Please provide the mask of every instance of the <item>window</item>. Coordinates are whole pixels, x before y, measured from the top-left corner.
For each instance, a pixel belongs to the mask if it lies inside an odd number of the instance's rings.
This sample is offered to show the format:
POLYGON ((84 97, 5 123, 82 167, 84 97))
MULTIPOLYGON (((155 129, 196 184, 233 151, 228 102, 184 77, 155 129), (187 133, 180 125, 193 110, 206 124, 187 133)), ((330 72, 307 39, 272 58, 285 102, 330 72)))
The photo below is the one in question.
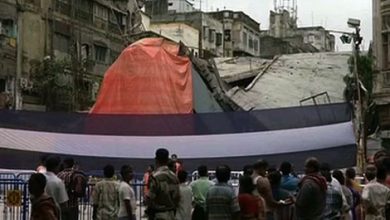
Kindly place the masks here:
POLYGON ((229 12, 225 12, 223 13, 225 18, 227 18, 231 15, 230 14, 229 12))
POLYGON ((106 61, 107 47, 102 46, 98 45, 95 45, 95 60, 101 62, 105 63, 106 61))
POLYGON ((89 58, 90 52, 89 45, 87 44, 82 44, 81 47, 81 59, 84 60, 88 60, 89 58))
POLYGON ((310 43, 314 43, 315 41, 315 36, 311 34, 308 36, 308 42, 310 43))
POLYGON ((95 17, 96 17, 103 20, 107 21, 108 19, 108 9, 105 7, 101 5, 97 4, 96 4, 94 8, 94 13, 95 17))
POLYGON ((70 16, 71 11, 70 0, 57 0, 56 3, 55 8, 56 6, 56 11, 63 14, 70 16))
POLYGON ((111 62, 114 63, 119 56, 120 54, 121 53, 113 50, 111 50, 110 54, 111 62))
POLYGON ((382 18, 382 30, 389 30, 390 28, 390 16, 388 15, 384 16, 382 18))
POLYGON ((247 33, 245 32, 243 32, 243 41, 244 47, 247 47, 248 41, 247 33))
POLYGON ((6 80, 4 79, 0 79, 0 93, 3 92, 7 91, 6 90, 6 80))
POLYGON ((69 52, 69 47, 70 49, 71 45, 69 37, 66 36, 61 34, 55 33, 53 39, 54 49, 62 52, 67 53, 69 52))
POLYGON ((77 1, 77 3, 75 3, 76 13, 76 18, 83 21, 88 22, 92 22, 93 18, 93 6, 92 1, 88 0, 84 0, 82 1, 77 1))
POLYGON ((389 52, 389 46, 388 42, 389 38, 388 39, 388 34, 384 34, 382 35, 382 39, 383 45, 382 43, 383 57, 383 67, 384 69, 388 69, 390 67, 389 62, 389 57, 390 59, 389 52))
POLYGON ((253 41, 252 37, 249 37, 249 48, 252 49, 253 49, 254 45, 253 46, 253 41))
POLYGON ((213 29, 209 29, 209 42, 212 43, 215 41, 215 30, 213 29))
POLYGON ((39 7, 41 6, 41 1, 39 0, 25 0, 25 3, 30 4, 34 6, 39 7))
POLYGON ((225 30, 224 33, 224 41, 226 42, 230 42, 231 40, 231 30, 225 30))
POLYGON ((254 48, 255 51, 259 51, 259 41, 258 40, 254 40, 253 42, 254 48))
POLYGON ((16 38, 16 25, 15 25, 13 20, 11 19, 3 19, 5 20, 0 20, 0 35, 5 35, 9 37, 16 38))
POLYGON ((385 71, 383 72, 382 72, 384 79, 384 86, 389 87, 390 83, 390 71, 385 71))
POLYGON ((239 13, 238 15, 237 13, 233 15, 234 20, 235 19, 238 19, 239 17, 239 13))
POLYGON ((217 33, 216 36, 216 46, 221 46, 222 44, 222 33, 217 33))
POLYGON ((206 40, 208 37, 208 28, 205 26, 203 26, 203 38, 206 40))

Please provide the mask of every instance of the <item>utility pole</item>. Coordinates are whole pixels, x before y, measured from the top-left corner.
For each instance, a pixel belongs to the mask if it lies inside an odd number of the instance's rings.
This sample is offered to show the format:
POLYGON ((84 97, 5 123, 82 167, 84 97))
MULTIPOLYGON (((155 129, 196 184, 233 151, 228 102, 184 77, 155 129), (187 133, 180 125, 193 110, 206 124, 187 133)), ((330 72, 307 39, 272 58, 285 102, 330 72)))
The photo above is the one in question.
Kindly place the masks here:
POLYGON ((23 16, 22 18, 23 13, 23 9, 22 5, 19 0, 16 1, 17 15, 17 41, 16 62, 16 73, 14 83, 14 110, 21 110, 22 108, 22 104, 21 89, 20 85, 22 73, 22 69, 23 49, 23 16))
POLYGON ((359 172, 363 174, 365 167, 366 163, 367 149, 367 143, 366 130, 365 119, 366 121, 365 113, 366 109, 365 104, 366 103, 363 98, 361 90, 361 85, 360 76, 358 71, 358 65, 360 53, 360 46, 363 39, 360 34, 360 20, 356 19, 349 19, 348 24, 350 28, 354 28, 355 32, 356 33, 352 33, 340 31, 335 31, 331 30, 330 32, 343 34, 340 38, 343 43, 348 44, 352 41, 353 63, 353 74, 355 79, 357 98, 357 102, 354 103, 356 110, 356 116, 355 131, 357 134, 357 143, 358 147, 357 152, 357 167, 359 168, 359 172))
POLYGON ((362 42, 362 39, 360 35, 360 27, 356 27, 355 30, 355 34, 353 37, 353 43, 354 65, 354 74, 356 82, 357 91, 358 99, 357 103, 358 113, 359 130, 358 135, 359 135, 358 140, 359 140, 358 147, 358 158, 360 161, 359 167, 361 172, 364 172, 365 164, 366 164, 367 142, 366 134, 365 117, 365 103, 362 96, 360 86, 360 79, 358 71, 358 61, 360 53, 360 46, 362 42))

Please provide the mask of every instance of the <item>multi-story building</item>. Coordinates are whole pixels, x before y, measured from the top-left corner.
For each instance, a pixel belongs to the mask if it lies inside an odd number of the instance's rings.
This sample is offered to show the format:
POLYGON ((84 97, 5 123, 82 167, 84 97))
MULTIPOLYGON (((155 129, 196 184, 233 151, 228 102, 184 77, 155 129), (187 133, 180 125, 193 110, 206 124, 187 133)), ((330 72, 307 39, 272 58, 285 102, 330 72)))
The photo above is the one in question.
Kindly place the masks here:
POLYGON ((179 13, 190 12, 195 11, 195 9, 193 5, 194 4, 187 0, 169 0, 168 3, 168 11, 171 13, 179 13))
POLYGON ((196 57, 199 53, 198 47, 199 41, 199 31, 193 27, 190 26, 184 23, 181 23, 178 22, 174 23, 157 23, 150 25, 149 29, 154 32, 158 34, 171 40, 179 43, 180 42, 184 43, 194 54, 196 57))
POLYGON ((297 22, 296 18, 294 18, 288 10, 280 10, 278 11, 270 11, 270 17, 269 22, 270 20, 269 29, 269 35, 274 37, 277 38, 284 38, 293 35, 293 29, 294 31, 297 27, 297 22))
MULTIPOLYGON (((200 57, 233 56, 238 56, 242 55, 251 56, 260 56, 260 24, 243 12, 236 12, 228 10, 206 13, 199 11, 195 11, 189 12, 185 10, 170 10, 170 7, 173 7, 173 0, 168 0, 152 1, 146 1, 146 13, 152 17, 151 24, 161 26, 166 26, 173 23, 173 27, 184 23, 197 29, 199 33, 199 39, 198 48, 200 57)), ((177 2, 186 2, 188 1, 180 0, 177 2)))
POLYGON ((243 12, 237 12, 229 10, 225 10, 221 11, 208 13, 210 15, 221 22, 222 22, 224 31, 224 43, 223 47, 224 51, 224 56, 260 56, 260 23, 259 23, 243 12))
MULTIPOLYGON (((206 13, 199 11, 190 12, 186 13, 175 13, 171 14, 166 10, 164 8, 160 8, 160 11, 153 11, 146 3, 146 13, 151 13, 151 26, 164 26, 166 27, 170 25, 177 26, 184 23, 196 29, 199 33, 198 37, 199 41, 195 49, 199 51, 199 56, 203 58, 216 57, 223 56, 223 24, 219 21, 206 13)), ((163 0, 154 3, 156 4, 163 4, 164 0, 163 0)))
MULTIPOLYGON (((116 58, 127 44, 126 36, 141 30, 140 18, 138 0, 125 1, 83 0, 0 0, 0 7, 0 55, 6 59, 0 59, 0 92, 4 91, 11 94, 19 101, 15 103, 16 108, 31 109, 45 109, 38 97, 28 91, 33 86, 30 82, 34 76, 32 72, 36 66, 44 60, 70 60, 86 73, 82 76, 86 90, 90 90, 92 97, 105 71, 116 58), (17 54, 21 56, 20 66, 17 65, 17 54), (15 53, 17 48, 20 53, 15 53)), ((63 83, 70 83, 73 76, 66 76, 63 83)))
POLYGON ((381 136, 385 146, 390 146, 390 76, 390 51, 389 47, 390 37, 390 0, 373 0, 373 49, 375 60, 374 89, 373 87, 374 98, 379 115, 379 120, 381 131, 381 136))
POLYGON ((264 45, 261 55, 263 57, 272 57, 279 54, 280 51, 289 52, 295 51, 304 52, 335 52, 335 36, 333 35, 322 26, 304 27, 297 27, 297 18, 287 10, 281 9, 279 10, 270 12, 270 23, 269 30, 262 32, 261 40, 275 46, 271 47, 264 45), (286 45, 291 49, 286 49, 286 45))
POLYGON ((9 2, 2 2, 0 5, 0 108, 8 107, 12 103, 11 95, 13 91, 13 81, 15 76, 16 70, 16 44, 17 32, 16 28, 17 16, 16 8, 9 2))
POLYGON ((323 27, 321 26, 314 26, 310 27, 300 27, 294 30, 294 35, 297 36, 302 36, 303 38, 303 42, 306 44, 310 44, 316 48, 321 52, 334 52, 335 50, 335 36, 333 35, 323 27))

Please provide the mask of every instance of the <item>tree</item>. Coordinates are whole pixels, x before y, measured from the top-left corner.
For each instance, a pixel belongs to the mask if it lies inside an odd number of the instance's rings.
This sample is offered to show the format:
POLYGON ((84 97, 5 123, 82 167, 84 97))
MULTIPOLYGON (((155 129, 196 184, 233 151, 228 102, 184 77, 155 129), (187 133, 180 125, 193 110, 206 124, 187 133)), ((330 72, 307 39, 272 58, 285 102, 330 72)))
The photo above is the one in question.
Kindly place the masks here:
MULTIPOLYGON (((366 134, 369 135, 375 132, 378 126, 378 116, 373 98, 373 58, 370 53, 367 55, 360 55, 357 59, 357 63, 359 78, 365 89, 365 90, 361 89, 362 98, 365 105, 364 112, 366 134)), ((347 102, 357 102, 358 100, 356 80, 353 72, 354 62, 354 58, 350 57, 349 61, 348 59, 349 68, 351 75, 344 76, 344 81, 346 84, 346 88, 344 92, 344 97, 347 102)))
POLYGON ((90 91, 91 84, 84 79, 84 74, 86 73, 86 69, 81 67, 72 60, 62 59, 64 60, 46 59, 41 62, 39 62, 34 66, 32 75, 33 87, 32 92, 36 94, 40 97, 42 104, 46 105, 47 111, 74 111, 85 110, 93 104, 90 91))

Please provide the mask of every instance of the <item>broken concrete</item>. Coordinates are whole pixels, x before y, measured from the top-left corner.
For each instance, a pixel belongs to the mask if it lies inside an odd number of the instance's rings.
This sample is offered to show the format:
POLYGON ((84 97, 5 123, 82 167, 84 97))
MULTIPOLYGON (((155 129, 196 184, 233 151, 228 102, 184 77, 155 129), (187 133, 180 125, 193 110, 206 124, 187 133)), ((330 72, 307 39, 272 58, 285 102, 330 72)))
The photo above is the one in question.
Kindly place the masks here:
POLYGON ((229 90, 227 94, 230 98, 245 110, 275 108, 305 105, 319 104, 332 103, 343 102, 345 85, 343 78, 349 73, 348 62, 351 53, 306 53, 300 54, 283 55, 279 58, 264 72, 263 71, 272 60, 267 60, 256 58, 240 58, 227 60, 225 59, 216 59, 217 66, 222 78, 227 82, 232 82, 232 78, 239 79, 248 75, 245 71, 252 69, 251 74, 256 75, 262 72, 262 75, 253 86, 254 87, 247 91, 243 88, 235 87, 229 90), (325 93, 330 97, 324 96, 320 96, 313 100, 306 101, 302 103, 300 102, 304 99, 321 93, 325 93))

